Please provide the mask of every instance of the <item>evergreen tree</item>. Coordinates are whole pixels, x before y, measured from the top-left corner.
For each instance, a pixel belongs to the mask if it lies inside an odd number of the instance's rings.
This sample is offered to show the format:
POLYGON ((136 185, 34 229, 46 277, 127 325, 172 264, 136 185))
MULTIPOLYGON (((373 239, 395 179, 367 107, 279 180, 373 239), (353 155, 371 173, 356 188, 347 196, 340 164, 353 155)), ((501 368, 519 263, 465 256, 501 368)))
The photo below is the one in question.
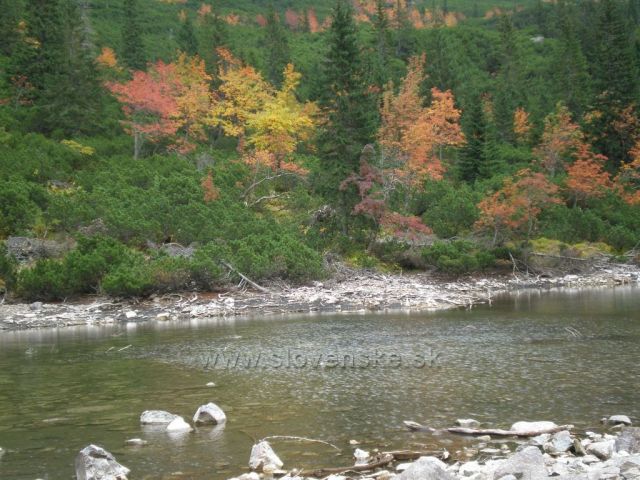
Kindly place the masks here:
POLYGON ((466 143, 460 151, 459 164, 459 175, 461 179, 467 182, 472 183, 479 178, 482 167, 486 162, 485 151, 487 128, 487 120, 484 112, 481 95, 473 96, 468 106, 463 111, 463 121, 462 123, 466 139, 466 143))
POLYGON ((638 71, 630 23, 625 16, 626 12, 622 4, 615 0, 601 0, 598 33, 598 48, 596 57, 595 80, 597 91, 595 106, 596 115, 592 116, 588 131, 597 149, 610 159, 612 169, 629 160, 629 151, 635 141, 629 136, 630 132, 617 128, 624 109, 638 100, 638 71))
POLYGON ((602 0, 597 34, 598 34, 597 66, 595 71, 598 91, 605 92, 611 101, 625 106, 638 99, 638 71, 633 46, 633 32, 630 24, 625 17, 625 12, 618 0, 602 0))
POLYGON ((20 4, 14 0, 0 0, 0 55, 10 56, 19 37, 18 32, 18 27, 20 11, 20 4))
POLYGON ((587 62, 582 50, 576 31, 575 19, 575 12, 564 0, 558 3, 557 11, 559 42, 552 65, 553 78, 558 97, 570 110, 576 118, 581 118, 584 113, 590 99, 590 92, 591 88, 587 62))
POLYGON ((266 19, 267 23, 265 31, 265 45, 268 51, 267 68, 267 78, 270 82, 278 87, 282 85, 284 67, 290 62, 290 55, 288 42, 285 30, 282 25, 272 4, 268 10, 266 19))
POLYGON ((500 35, 500 68, 496 84, 496 92, 494 96, 494 119, 498 137, 502 142, 514 142, 513 127, 513 117, 515 109, 519 102, 519 93, 522 88, 519 67, 519 55, 517 49, 514 26, 509 15, 503 15, 500 19, 499 27, 500 35))
MULTIPOLYGON (((363 147, 372 140, 375 126, 371 115, 377 111, 365 91, 366 86, 363 81, 362 63, 356 36, 356 27, 351 6, 346 0, 338 0, 332 14, 332 23, 328 35, 328 50, 326 54, 322 81, 323 89, 319 103, 328 116, 328 122, 320 138, 320 143, 323 153, 322 159, 324 164, 322 170, 319 189, 329 196, 337 196, 340 183, 351 173, 357 171, 359 155, 363 147)), ((342 198, 342 206, 345 217, 349 212, 346 199, 342 198)))
POLYGON ((376 0, 376 13, 373 19, 373 27, 375 34, 374 43, 375 57, 371 59, 372 65, 372 80, 374 84, 381 88, 389 81, 390 77, 389 69, 391 57, 391 53, 390 49, 391 41, 389 25, 389 21, 386 13, 384 0, 376 0))
POLYGON ((201 35, 199 43, 200 49, 200 55, 205 62, 208 74, 214 74, 217 72, 219 57, 218 59, 217 49, 226 46, 228 41, 228 32, 227 25, 223 18, 216 12, 206 14, 202 20, 201 35))
POLYGON ((192 56, 198 53, 198 41, 194 31, 193 24, 190 17, 187 15, 182 24, 180 30, 178 34, 178 42, 180 50, 185 53, 192 56))
POLYGON ((122 29, 122 40, 123 44, 122 59, 129 68, 137 70, 143 70, 146 65, 146 58, 144 44, 143 44, 141 27, 139 21, 139 16, 137 0, 124 0, 124 7, 123 11, 124 17, 124 21, 122 29))
POLYGON ((400 0, 396 0, 395 16, 396 32, 395 30, 396 40, 396 56, 403 59, 410 57, 415 50, 414 29, 409 17, 406 5, 400 0))
POLYGON ((65 136, 96 133, 100 128, 104 95, 94 63, 95 52, 91 49, 92 45, 80 14, 79 7, 75 1, 64 0, 60 10, 62 25, 63 48, 58 57, 61 64, 47 76, 46 85, 39 107, 37 117, 40 129, 46 132, 56 132, 65 136))

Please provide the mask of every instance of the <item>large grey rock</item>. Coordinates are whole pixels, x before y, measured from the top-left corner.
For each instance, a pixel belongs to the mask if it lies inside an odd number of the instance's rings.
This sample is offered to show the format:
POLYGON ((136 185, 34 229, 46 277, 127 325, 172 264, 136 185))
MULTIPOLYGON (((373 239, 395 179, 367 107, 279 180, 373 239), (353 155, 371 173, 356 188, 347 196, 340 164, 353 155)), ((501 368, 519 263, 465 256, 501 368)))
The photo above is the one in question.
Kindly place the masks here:
POLYGON ((142 413, 140 417, 140 423, 147 425, 166 425, 171 423, 177 416, 168 412, 159 410, 147 410, 142 413))
POLYGON ((196 412, 193 418, 194 423, 199 424, 221 424, 225 422, 227 418, 223 410, 219 406, 214 403, 210 402, 210 403, 200 406, 196 412))
POLYGON ((395 478, 398 480, 454 480, 455 477, 446 471, 446 465, 440 460, 434 457, 425 456, 420 458, 414 462, 405 470, 395 478))
POLYGON ((521 421, 515 423, 511 426, 510 430, 518 433, 524 433, 536 431, 546 431, 551 430, 558 427, 554 422, 546 421, 539 421, 533 422, 521 421))
POLYGON ((273 450, 267 441, 262 441, 253 445, 250 456, 249 466, 252 470, 261 471, 267 466, 273 466, 278 469, 283 467, 283 463, 273 450))
POLYGON ((26 262, 46 258, 56 258, 62 256, 71 249, 73 245, 71 242, 63 243, 51 240, 47 240, 25 237, 8 237, 5 242, 8 255, 13 257, 19 262, 26 262))
POLYGON ((474 419, 457 419, 456 422, 460 427, 469 428, 477 428, 480 426, 480 422, 474 419))
POLYGON ((130 470, 117 462, 114 456, 110 453, 102 448, 95 445, 89 445, 79 452, 75 460, 76 480, 127 480, 127 476, 130 472, 130 470))
POLYGON ((614 450, 615 442, 614 440, 607 440, 603 441, 595 442, 590 444, 586 447, 586 451, 591 454, 594 455, 601 460, 605 460, 609 459, 612 455, 614 450))
POLYGON ((620 433, 618 437, 615 442, 615 451, 625 451, 631 454, 640 453, 640 427, 625 427, 620 433))
POLYGON ((551 453, 563 453, 569 450, 573 445, 573 440, 571 437, 569 432, 565 430, 556 433, 552 436, 551 443, 551 453))
POLYGON ((629 426, 633 423, 632 422, 628 416, 624 415, 613 415, 608 418, 607 421, 608 424, 615 425, 621 424, 624 425, 629 426))
POLYGON ((494 479, 497 480, 502 478, 507 475, 513 475, 518 478, 530 480, 540 480, 548 478, 545 465, 544 457, 540 450, 534 446, 528 446, 513 455, 495 470, 494 479))

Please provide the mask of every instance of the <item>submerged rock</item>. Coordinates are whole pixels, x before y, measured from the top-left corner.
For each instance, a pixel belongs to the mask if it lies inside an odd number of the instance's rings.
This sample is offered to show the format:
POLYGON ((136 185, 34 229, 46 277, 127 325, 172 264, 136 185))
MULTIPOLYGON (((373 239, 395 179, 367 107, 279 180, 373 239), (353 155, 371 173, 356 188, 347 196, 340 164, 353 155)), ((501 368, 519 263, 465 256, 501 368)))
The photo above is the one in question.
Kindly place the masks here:
POLYGON ((193 420, 195 424, 220 424, 226 422, 226 416, 223 410, 218 406, 214 403, 210 402, 208 404, 200 406, 194 415, 193 420))
POLYGON ((172 422, 167 425, 166 430, 168 432, 189 432, 194 429, 180 416, 176 416, 172 422))
POLYGON ((102 448, 95 445, 89 445, 79 452, 76 458, 75 463, 76 476, 77 480, 127 480, 127 476, 130 472, 130 470, 117 462, 114 456, 110 453, 102 448))
POLYGON ((125 444, 129 446, 143 446, 148 444, 148 442, 147 441, 140 438, 133 438, 125 441, 125 444))
POLYGON ((172 422, 177 416, 168 412, 159 410, 147 410, 142 413, 140 417, 140 423, 144 425, 159 425, 168 424, 172 422))
POLYGON ((250 456, 249 467, 253 470, 258 471, 262 471, 265 466, 273 466, 278 469, 282 467, 283 463, 273 450, 267 441, 262 441, 253 445, 250 456))
POLYGON ((397 480, 452 480, 456 478, 446 471, 446 464, 434 457, 420 457, 419 459, 408 466, 401 474, 397 476, 397 480))
POLYGON ((480 426, 480 422, 474 419, 456 419, 456 424, 464 428, 477 428, 480 426))
POLYGON ((519 478, 530 480, 540 480, 548 478, 545 466, 544 456, 538 448, 533 446, 529 446, 516 453, 499 466, 496 470, 494 476, 495 479, 500 479, 508 475, 513 475, 519 478))

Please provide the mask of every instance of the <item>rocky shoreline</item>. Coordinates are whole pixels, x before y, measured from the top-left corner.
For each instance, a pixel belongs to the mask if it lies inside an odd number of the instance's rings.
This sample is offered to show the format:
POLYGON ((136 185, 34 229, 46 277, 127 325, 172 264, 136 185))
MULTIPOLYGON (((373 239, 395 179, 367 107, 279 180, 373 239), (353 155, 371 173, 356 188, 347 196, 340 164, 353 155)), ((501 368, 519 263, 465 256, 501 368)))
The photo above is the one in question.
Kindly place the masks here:
MULTIPOLYGON (((550 421, 533 422, 523 421, 514 423, 509 430, 491 429, 480 429, 478 422, 472 419, 457 420, 458 425, 468 425, 444 430, 470 436, 470 447, 450 453, 445 448, 435 452, 361 450, 355 440, 348 447, 342 448, 320 440, 298 437, 270 437, 255 441, 248 455, 249 472, 240 474, 230 480, 473 480, 541 480, 550 478, 560 480, 640 480, 640 428, 631 426, 632 420, 624 415, 615 415, 602 420, 608 428, 605 433, 585 432, 579 436, 571 425, 559 426, 550 421), (319 442, 345 453, 352 451, 351 465, 308 470, 286 466, 269 443, 271 439, 319 442), (485 435, 490 430, 494 435, 485 435)), ((76 478, 88 480, 126 480, 131 471, 125 466, 119 464, 113 455, 97 445, 90 445, 80 451, 76 459, 76 478)), ((188 434, 194 429, 181 417, 162 411, 145 411, 141 416, 142 424, 151 424, 170 433, 188 434)), ((199 408, 194 417, 194 424, 224 424, 226 417, 217 405, 210 403, 199 408)), ((127 440, 127 445, 145 445, 145 441, 141 439, 127 440)), ((439 431, 424 426, 424 435, 432 435, 439 431)), ((404 422, 410 425, 419 425, 412 422, 404 422)))
POLYGON ((218 294, 195 293, 191 292, 156 296, 141 301, 112 299, 104 297, 88 297, 75 302, 63 303, 0 303, 0 331, 87 325, 105 325, 129 322, 189 320, 193 318, 308 313, 395 311, 430 311, 466 307, 491 302, 494 297, 503 293, 529 289, 612 287, 620 285, 632 285, 640 282, 640 266, 609 264, 591 272, 550 277, 520 275, 470 276, 452 280, 425 273, 397 274, 384 274, 361 270, 336 275, 327 281, 296 287, 278 284, 262 290, 234 289, 218 294))

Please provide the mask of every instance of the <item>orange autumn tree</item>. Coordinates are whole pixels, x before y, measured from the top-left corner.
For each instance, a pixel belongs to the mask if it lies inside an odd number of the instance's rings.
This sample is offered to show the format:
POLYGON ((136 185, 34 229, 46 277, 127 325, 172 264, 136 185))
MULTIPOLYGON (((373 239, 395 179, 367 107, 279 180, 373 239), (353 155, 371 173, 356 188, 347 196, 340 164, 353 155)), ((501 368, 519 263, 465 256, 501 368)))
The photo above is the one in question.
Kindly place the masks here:
POLYGON ((170 150, 186 153, 196 147, 193 142, 204 138, 204 130, 213 99, 208 86, 209 78, 204 69, 204 62, 196 57, 190 58, 182 54, 177 62, 167 64, 162 61, 150 65, 146 72, 135 71, 131 80, 123 83, 109 82, 107 87, 121 103, 126 117, 124 124, 126 129, 134 138, 134 158, 139 158, 143 143, 146 139, 152 142, 168 141, 170 150))
POLYGON ((529 114, 523 108, 519 107, 514 112, 513 130, 516 137, 517 141, 523 143, 527 143, 532 128, 530 122, 529 118, 529 114))
POLYGON ((480 217, 475 226, 476 230, 490 232, 493 236, 493 245, 497 244, 499 240, 507 237, 516 232, 524 233, 528 240, 536 227, 537 219, 543 208, 553 204, 562 203, 558 196, 558 187, 550 182, 542 173, 534 172, 529 169, 522 169, 515 176, 504 181, 502 188, 479 203, 480 217))
POLYGON ((567 178, 565 182, 565 187, 573 201, 574 206, 591 198, 599 198, 605 195, 613 186, 609 173, 604 170, 604 165, 607 159, 607 157, 592 152, 586 143, 580 143, 579 149, 576 153, 577 160, 567 167, 567 178))
POLYGON ((218 68, 218 76, 221 83, 218 89, 219 98, 210 113, 210 120, 212 124, 220 125, 225 135, 238 138, 238 150, 242 152, 245 144, 246 128, 249 118, 262 109, 273 93, 273 88, 253 67, 244 64, 238 59, 232 55, 230 51, 224 48, 218 48, 218 53, 220 60, 218 68))
POLYGON ((624 164, 620 169, 615 179, 615 186, 620 195, 625 202, 631 205, 640 205, 640 141, 638 141, 634 147, 630 150, 631 162, 624 164))
POLYGON ((127 132, 134 137, 134 158, 139 159, 144 139, 154 142, 167 138, 171 138, 176 135, 178 128, 177 116, 179 111, 177 100, 180 89, 179 80, 175 70, 175 65, 158 61, 155 65, 150 65, 147 72, 141 71, 134 72, 131 80, 125 83, 108 83, 107 87, 116 97, 121 104, 126 119, 123 123, 127 132))
POLYGON ((561 102, 556 105, 556 110, 545 118, 544 125, 544 130, 540 144, 534 150, 534 154, 538 159, 545 170, 552 176, 561 171, 579 148, 584 141, 584 136, 577 124, 572 121, 570 111, 561 102))
POLYGON ((443 92, 436 88, 431 89, 432 99, 430 106, 424 106, 424 100, 420 94, 420 86, 424 79, 425 54, 410 59, 407 75, 404 78, 396 95, 393 90, 393 84, 389 83, 383 95, 381 110, 381 125, 377 135, 382 152, 382 161, 385 175, 393 181, 398 181, 405 184, 417 184, 426 178, 441 179, 444 172, 443 159, 443 150, 447 147, 462 145, 465 140, 459 124, 461 112, 455 106, 453 95, 450 91, 443 92))

